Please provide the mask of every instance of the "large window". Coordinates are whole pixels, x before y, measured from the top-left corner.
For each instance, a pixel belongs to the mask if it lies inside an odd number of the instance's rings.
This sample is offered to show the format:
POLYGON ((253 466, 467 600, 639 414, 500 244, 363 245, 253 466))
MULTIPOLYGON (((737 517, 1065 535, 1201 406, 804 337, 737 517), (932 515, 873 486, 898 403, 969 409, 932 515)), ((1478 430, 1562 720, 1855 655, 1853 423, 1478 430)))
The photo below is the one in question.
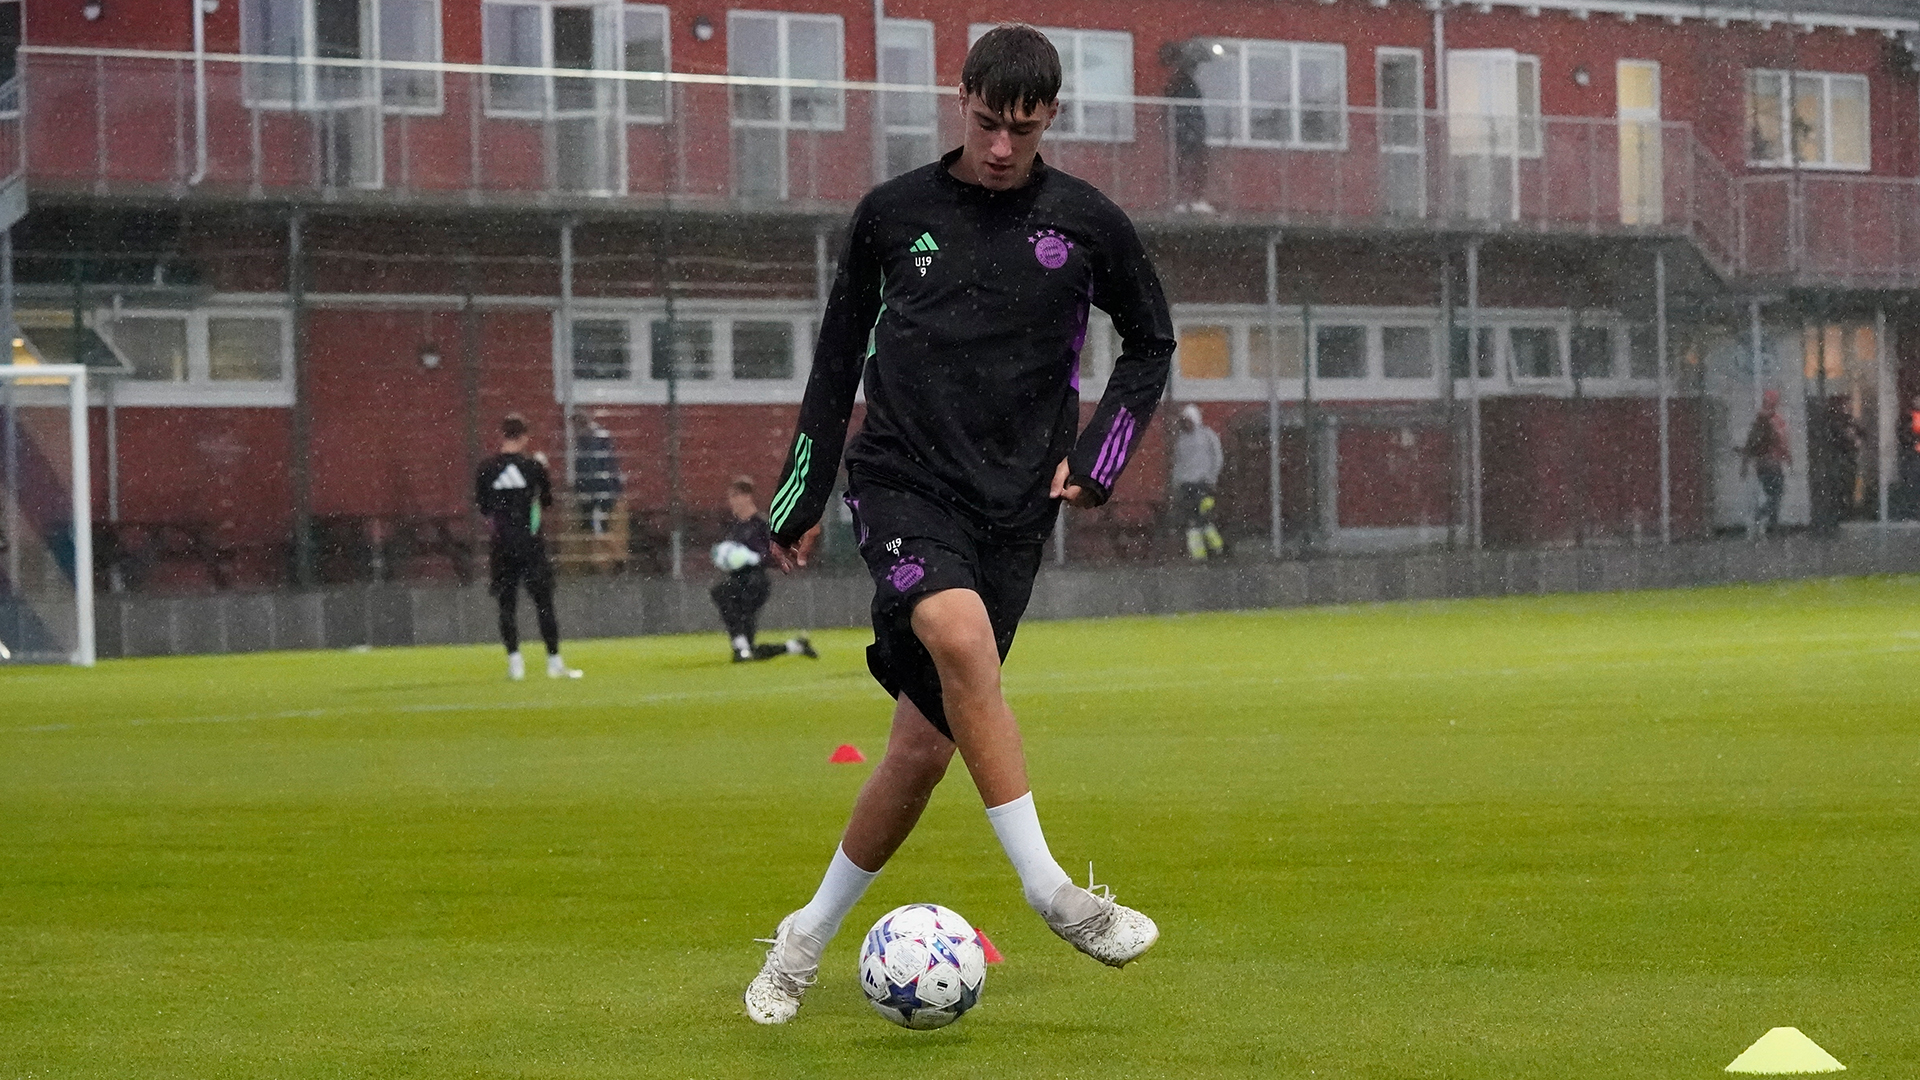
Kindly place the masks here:
POLYGON ((1870 162, 1868 79, 1861 75, 1753 70, 1748 73, 1747 96, 1748 162, 1753 166, 1868 169, 1870 162))
MULTIPOLYGON (((0 85, 11 83, 17 73, 18 51, 23 41, 22 0, 0 0, 0 85)), ((17 90, 0 101, 0 116, 10 116, 18 113, 17 90)))
MULTIPOLYGON (((629 72, 664 73, 671 71, 669 19, 668 9, 660 6, 628 4, 622 10, 622 70, 629 72)), ((625 111, 628 122, 664 122, 669 112, 668 83, 663 81, 634 80, 625 82, 625 111)))
POLYGON ((251 56, 288 58, 285 63, 257 62, 246 65, 246 89, 249 105, 267 108, 329 109, 379 103, 389 112, 438 112, 442 105, 441 75, 434 71, 379 70, 351 65, 330 65, 324 61, 394 61, 437 64, 442 58, 439 0, 243 0, 241 7, 242 49, 251 56))
POLYGON ((802 361, 814 335, 811 304, 761 301, 752 303, 687 302, 677 305, 672 321, 658 306, 632 310, 598 310, 576 315, 572 324, 570 369, 580 400, 616 403, 665 401, 668 381, 675 382, 680 400, 702 402, 797 401, 803 388, 806 365, 802 361))
POLYGON ((657 83, 632 83, 591 74, 621 70, 631 63, 665 65, 664 43, 655 48, 646 44, 660 25, 661 11, 648 6, 537 0, 488 0, 482 6, 483 59, 494 67, 542 69, 542 73, 493 72, 484 77, 486 109, 491 116, 542 121, 552 135, 544 141, 546 184, 560 191, 612 195, 625 189, 626 140, 623 119, 659 119, 664 115, 665 99, 657 83), (629 117, 628 106, 639 106, 642 114, 629 117))
POLYGON ((879 81, 891 85, 928 87, 925 92, 888 92, 882 105, 886 140, 885 176, 892 177, 935 160, 939 153, 937 142, 937 108, 940 96, 935 89, 932 22, 888 19, 882 24, 879 81))
POLYGON ((1367 378, 1368 372, 1368 336, 1366 327, 1357 325, 1317 325, 1315 336, 1314 365, 1315 378, 1319 380, 1337 379, 1342 380, 1367 378))
MULTIPOLYGON (((594 71, 667 72, 670 68, 666 8, 653 5, 549 2, 542 0, 487 0, 483 12, 483 56, 489 66, 594 71)), ((628 120, 659 122, 667 117, 665 82, 646 80, 626 81, 573 76, 494 73, 487 76, 487 110, 492 115, 537 118, 609 110, 620 104, 628 120), (625 92, 612 93, 612 83, 619 81, 625 92)))
MULTIPOLYGON (((1131 33, 1049 27, 1040 27, 1059 53, 1063 70, 1059 114, 1048 137, 1105 141, 1131 141, 1134 134, 1133 108, 1129 101, 1115 100, 1134 97, 1133 44, 1131 33)), ((970 25, 970 44, 993 28, 993 24, 970 25)))
POLYGON ((1198 66, 1195 77, 1207 102, 1209 137, 1218 142, 1336 149, 1345 144, 1346 64, 1343 46, 1262 41, 1213 41, 1212 59, 1198 66))
POLYGON ((289 324, 283 314, 242 308, 184 311, 127 309, 94 315, 93 324, 131 370, 118 386, 120 400, 129 404, 234 405, 288 404, 291 400, 289 324))
POLYGON ((1540 74, 1539 58, 1507 50, 1451 50, 1447 53, 1449 133, 1453 154, 1534 157, 1541 153, 1540 74))
MULTIPOLYGON (((836 88, 778 85, 735 85, 731 93, 736 188, 742 196, 782 199, 788 196, 788 133, 794 131, 840 131, 844 126, 844 93, 836 88)), ((772 79, 838 82, 844 78, 843 23, 839 16, 733 11, 728 14, 728 71, 731 75, 772 79)))
MULTIPOLYGON (((378 54, 381 60, 438 64, 442 55, 440 10, 437 0, 378 0, 379 22, 378 54)), ((382 68, 380 75, 382 100, 387 112, 438 114, 443 108, 442 74, 438 71, 382 68)))

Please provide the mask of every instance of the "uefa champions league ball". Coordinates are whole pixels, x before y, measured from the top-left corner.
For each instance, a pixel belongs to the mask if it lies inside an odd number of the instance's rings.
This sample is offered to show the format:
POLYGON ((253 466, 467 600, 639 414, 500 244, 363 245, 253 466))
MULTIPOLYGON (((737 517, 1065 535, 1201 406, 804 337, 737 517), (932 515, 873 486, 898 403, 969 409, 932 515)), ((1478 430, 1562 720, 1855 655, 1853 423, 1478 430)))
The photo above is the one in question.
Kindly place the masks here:
POLYGON ((712 561, 716 568, 726 572, 734 572, 759 563, 759 558, 752 549, 733 541, 723 541, 713 546, 711 551, 712 561))
POLYGON ((923 1031, 949 1025, 977 1003, 984 984, 986 960, 976 932, 958 913, 939 905, 919 903, 902 906, 882 917, 867 934, 860 953, 859 978, 867 997, 881 1015, 904 1027, 923 1031))

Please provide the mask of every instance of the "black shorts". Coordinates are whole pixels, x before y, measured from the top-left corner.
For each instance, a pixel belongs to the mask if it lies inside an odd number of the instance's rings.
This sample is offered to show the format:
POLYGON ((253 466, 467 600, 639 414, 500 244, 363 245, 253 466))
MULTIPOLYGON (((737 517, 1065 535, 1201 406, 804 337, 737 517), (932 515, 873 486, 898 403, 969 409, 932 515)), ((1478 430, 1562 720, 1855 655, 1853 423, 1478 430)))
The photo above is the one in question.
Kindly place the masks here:
POLYGON ((1042 558, 1044 540, 988 536, 987 531, 934 499, 890 487, 858 475, 850 478, 848 498, 860 552, 876 584, 871 612, 876 642, 868 648, 868 666, 875 679, 896 700, 903 694, 950 740, 952 735, 943 707, 939 677, 932 658, 910 627, 911 610, 924 596, 950 589, 970 589, 982 597, 1002 662, 1007 657, 1042 558))
POLYGON ((491 551, 489 559, 489 592, 497 599, 513 594, 523 583, 530 593, 543 590, 551 592, 555 578, 552 565, 544 545, 537 542, 531 545, 496 544, 491 551))

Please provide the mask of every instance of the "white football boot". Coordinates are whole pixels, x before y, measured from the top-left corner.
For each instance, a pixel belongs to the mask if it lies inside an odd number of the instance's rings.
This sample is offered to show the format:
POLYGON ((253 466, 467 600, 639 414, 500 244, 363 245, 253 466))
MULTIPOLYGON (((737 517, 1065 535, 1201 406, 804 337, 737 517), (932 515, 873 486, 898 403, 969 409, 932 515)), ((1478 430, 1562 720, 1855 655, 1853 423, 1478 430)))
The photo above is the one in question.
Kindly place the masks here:
POLYGON ((1154 921, 1143 913, 1115 902, 1109 889, 1103 885, 1084 890, 1098 908, 1095 914, 1072 923, 1060 924, 1047 920, 1054 933, 1083 953, 1109 966, 1121 967, 1142 955, 1158 941, 1159 931, 1154 921))
POLYGON ((583 672, 578 669, 573 669, 566 666, 560 655, 556 654, 549 654, 547 662, 547 675, 551 678, 565 678, 578 679, 583 677, 583 672))
POLYGON ((513 681, 521 681, 524 677, 525 671, 524 658, 520 652, 516 651, 508 654, 507 660, 508 672, 508 678, 513 681))
POLYGON ((746 989, 744 999, 749 1018, 757 1023, 768 1025, 785 1023, 793 1018, 807 989, 816 982, 818 967, 792 968, 786 965, 786 955, 793 914, 780 921, 773 939, 755 939, 770 944, 765 964, 746 989))

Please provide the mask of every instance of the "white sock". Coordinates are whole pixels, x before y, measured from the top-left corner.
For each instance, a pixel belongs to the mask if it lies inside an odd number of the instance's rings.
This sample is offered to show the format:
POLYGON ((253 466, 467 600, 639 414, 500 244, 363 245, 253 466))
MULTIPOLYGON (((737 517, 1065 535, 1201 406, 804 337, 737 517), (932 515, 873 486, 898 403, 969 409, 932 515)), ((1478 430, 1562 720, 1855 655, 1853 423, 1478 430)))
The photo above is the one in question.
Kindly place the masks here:
POLYGON ((731 640, 732 647, 735 653, 740 654, 745 654, 752 650, 747 638, 743 635, 736 635, 731 640))
POLYGON ((802 652, 800 642, 796 639, 791 638, 786 641, 785 646, 787 653, 791 655, 798 655, 802 652))
POLYGON ((1035 809, 1032 794, 1028 792, 1020 798, 985 810, 990 823, 1021 880, 1024 896, 1031 907, 1050 921, 1062 913, 1056 911, 1055 895, 1064 885, 1073 888, 1070 878, 1054 859, 1047 846, 1035 809))
POLYGON ((837 932, 845 917, 861 898, 879 871, 867 871, 852 862, 840 847, 836 851, 816 893, 809 903, 794 914, 788 937, 790 958, 800 968, 816 966, 826 946, 837 932))

